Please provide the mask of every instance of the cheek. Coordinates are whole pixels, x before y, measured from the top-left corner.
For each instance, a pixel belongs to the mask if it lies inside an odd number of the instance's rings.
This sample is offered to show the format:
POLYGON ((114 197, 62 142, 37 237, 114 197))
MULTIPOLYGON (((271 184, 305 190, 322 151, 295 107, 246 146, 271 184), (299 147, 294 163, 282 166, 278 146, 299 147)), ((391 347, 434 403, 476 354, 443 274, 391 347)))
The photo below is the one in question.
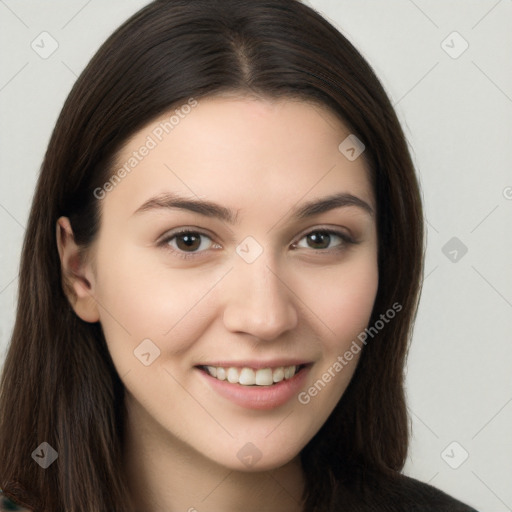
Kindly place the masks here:
POLYGON ((369 322, 378 288, 378 265, 373 253, 369 253, 366 258, 360 258, 352 264, 333 269, 331 274, 322 278, 322 289, 318 289, 316 294, 314 310, 322 320, 328 330, 325 342, 330 350, 341 350, 355 338, 359 333, 365 329, 369 322))
POLYGON ((353 275, 346 279, 343 284, 338 285, 335 299, 332 301, 336 304, 337 308, 332 310, 333 317, 331 321, 335 332, 340 334, 355 329, 361 330, 365 328, 370 318, 378 286, 378 275, 371 272, 369 274, 359 275, 353 275))
MULTIPOLYGON (((222 296, 223 278, 227 268, 221 267, 171 268, 148 257, 149 251, 112 244, 105 244, 102 252, 98 253, 96 296, 100 305, 100 319, 109 349, 120 373, 125 372, 135 364, 134 352, 146 338, 151 340, 162 354, 176 356, 181 355, 191 348, 217 316, 221 315, 217 302, 222 296)), ((361 251, 357 256, 339 265, 313 266, 287 269, 287 280, 298 297, 295 305, 303 323, 309 324, 309 330, 320 342, 324 365, 332 363, 368 324, 378 284, 378 273, 375 255, 369 246, 367 251, 361 251)), ((174 361, 179 365, 179 358, 174 361)))
MULTIPOLYGON (((368 325, 371 315, 378 287, 378 268, 376 259, 370 256, 367 260, 361 259, 355 264, 334 270, 329 277, 318 281, 324 284, 323 288, 317 292, 313 310, 322 321, 318 332, 321 337, 322 355, 315 372, 311 374, 307 384, 297 398, 300 405, 310 416, 318 419, 310 425, 310 434, 313 435, 322 423, 327 419, 345 391, 354 373, 364 346, 358 337, 368 325)), ((310 292, 310 302, 313 297, 310 292)))
POLYGON ((161 352, 177 354, 189 348, 192 340, 198 338, 203 327, 199 319, 207 319, 209 307, 207 296, 222 275, 222 271, 198 272, 170 269, 164 265, 156 265, 154 259, 150 261, 139 251, 130 249, 110 251, 106 247, 102 255, 98 255, 98 268, 96 296, 100 305, 100 319, 107 342, 115 361, 125 365, 133 364, 133 351, 146 339, 152 340, 161 352), (116 255, 107 258, 105 254, 116 255))

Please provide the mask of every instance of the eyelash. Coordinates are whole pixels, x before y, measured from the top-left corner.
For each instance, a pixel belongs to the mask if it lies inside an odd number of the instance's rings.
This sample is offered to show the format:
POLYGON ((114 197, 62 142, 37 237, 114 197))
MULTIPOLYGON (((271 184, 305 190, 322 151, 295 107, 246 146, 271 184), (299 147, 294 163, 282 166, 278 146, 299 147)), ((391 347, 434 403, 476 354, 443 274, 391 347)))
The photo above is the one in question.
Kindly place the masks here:
MULTIPOLYGON (((169 244, 170 241, 178 237, 185 235, 198 235, 208 237, 211 241, 211 237, 207 234, 198 230, 183 229, 170 234, 158 242, 158 246, 168 250, 179 257, 186 260, 198 258, 206 251, 197 251, 189 253, 174 249, 169 244)), ((340 245, 330 249, 311 249, 315 252, 322 252, 326 253, 339 252, 346 248, 345 245, 354 245, 360 242, 355 240, 344 232, 332 229, 333 228, 317 228, 306 233, 299 239, 299 243, 304 238, 312 234, 325 234, 338 236, 343 241, 340 245)))

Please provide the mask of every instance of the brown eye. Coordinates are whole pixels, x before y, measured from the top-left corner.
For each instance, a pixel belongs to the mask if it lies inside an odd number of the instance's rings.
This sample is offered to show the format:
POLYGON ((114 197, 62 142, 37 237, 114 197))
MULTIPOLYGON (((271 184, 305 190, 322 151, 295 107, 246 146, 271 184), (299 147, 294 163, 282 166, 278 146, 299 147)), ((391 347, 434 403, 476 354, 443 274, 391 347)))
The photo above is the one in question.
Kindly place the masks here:
POLYGON ((312 243, 312 248, 319 249, 327 249, 331 241, 331 236, 333 235, 323 232, 318 232, 307 235, 308 242, 312 243))
POLYGON ((173 236, 176 240, 176 244, 179 249, 185 251, 196 251, 200 247, 201 243, 201 234, 195 233, 190 232, 190 233, 181 234, 173 236))
POLYGON ((325 251, 340 249, 349 244, 356 243, 353 239, 345 233, 340 231, 328 229, 318 229, 307 234, 300 240, 306 240, 306 245, 296 244, 296 246, 303 248, 309 248, 319 250, 327 250, 325 251), (338 239, 338 243, 334 243, 338 239))
POLYGON ((189 259, 199 257, 214 245, 210 236, 204 233, 198 231, 182 229, 184 230, 168 234, 158 244, 158 246, 162 246, 178 256, 185 259, 189 259))

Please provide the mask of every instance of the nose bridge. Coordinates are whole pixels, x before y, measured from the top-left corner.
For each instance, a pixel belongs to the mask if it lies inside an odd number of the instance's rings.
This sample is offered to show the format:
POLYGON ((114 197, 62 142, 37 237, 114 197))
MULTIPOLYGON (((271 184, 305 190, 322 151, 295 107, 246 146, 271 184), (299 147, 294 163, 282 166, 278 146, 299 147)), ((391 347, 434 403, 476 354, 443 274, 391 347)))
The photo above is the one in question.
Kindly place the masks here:
MULTIPOLYGON (((242 252, 240 257, 236 256, 235 267, 231 273, 229 289, 227 291, 224 315, 224 322, 227 329, 232 331, 249 333, 258 338, 269 340, 276 338, 284 332, 293 328, 297 321, 297 313, 292 299, 293 295, 285 284, 274 258, 269 250, 264 250, 252 262, 250 258, 245 258, 242 252)), ((243 244, 239 245, 238 251, 243 248, 243 244)), ((254 246, 250 249, 254 251, 254 246)))

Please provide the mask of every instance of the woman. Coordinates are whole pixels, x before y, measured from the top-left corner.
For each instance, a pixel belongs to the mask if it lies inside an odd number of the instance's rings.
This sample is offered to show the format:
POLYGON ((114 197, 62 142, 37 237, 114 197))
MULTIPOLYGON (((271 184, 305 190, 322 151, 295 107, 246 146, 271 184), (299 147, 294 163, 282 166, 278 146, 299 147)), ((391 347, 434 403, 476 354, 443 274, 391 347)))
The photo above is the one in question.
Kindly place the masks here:
POLYGON ((74 86, 57 121, 40 174, 23 248, 17 316, 0 386, 0 485, 6 497, 33 511, 273 511, 474 510, 430 486, 401 475, 408 446, 408 424, 403 386, 403 366, 418 302, 423 266, 423 222, 419 188, 405 140, 392 106, 369 65, 337 30, 310 8, 294 0, 153 1, 122 25, 97 52, 74 86))

